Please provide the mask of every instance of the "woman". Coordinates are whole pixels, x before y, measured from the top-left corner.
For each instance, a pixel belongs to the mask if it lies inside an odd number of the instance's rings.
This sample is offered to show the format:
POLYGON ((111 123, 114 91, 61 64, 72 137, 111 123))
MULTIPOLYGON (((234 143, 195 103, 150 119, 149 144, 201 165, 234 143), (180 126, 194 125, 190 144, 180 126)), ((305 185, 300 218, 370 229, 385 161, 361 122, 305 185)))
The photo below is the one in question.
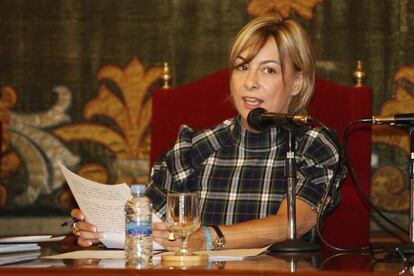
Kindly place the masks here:
MULTIPOLYGON (((286 143, 287 139, 286 131, 278 127, 273 127, 261 132, 251 128, 247 122, 248 113, 258 106, 275 113, 304 114, 314 88, 315 64, 309 41, 305 33, 298 23, 289 19, 283 19, 275 14, 268 14, 257 18, 248 23, 236 36, 231 47, 229 60, 231 100, 240 115, 235 118, 228 120, 213 128, 195 133, 187 125, 181 128, 177 142, 154 166, 152 173, 152 181, 147 191, 147 195, 151 200, 157 215, 165 217, 166 191, 199 191, 200 201, 203 228, 189 237, 189 247, 194 250, 230 248, 257 248, 288 238, 287 199, 287 185, 284 175, 284 163, 287 147, 286 143), (218 239, 223 235, 225 239, 218 239)), ((316 210, 324 194, 338 162, 338 149, 328 135, 320 129, 299 128, 296 135, 297 191, 296 208, 297 236, 301 237, 315 226, 317 215, 316 210)), ((89 246, 103 236, 93 226, 81 220, 77 225, 79 229, 78 245, 89 246)), ((165 223, 157 223, 153 225, 153 239, 170 250, 175 250, 179 245, 178 241, 168 240, 169 233, 165 223)), ((84 219, 79 209, 74 209, 71 216, 84 219)), ((344 176, 343 169, 335 181, 336 188, 344 176)), ((331 206, 337 203, 334 199, 331 206)))

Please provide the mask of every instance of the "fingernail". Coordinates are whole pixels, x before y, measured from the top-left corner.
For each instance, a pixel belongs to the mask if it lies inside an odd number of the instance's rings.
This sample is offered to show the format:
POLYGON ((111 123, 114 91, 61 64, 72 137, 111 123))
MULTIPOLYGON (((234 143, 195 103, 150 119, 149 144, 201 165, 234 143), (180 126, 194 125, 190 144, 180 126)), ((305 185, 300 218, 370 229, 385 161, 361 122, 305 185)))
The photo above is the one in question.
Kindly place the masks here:
POLYGON ((97 230, 96 227, 91 227, 91 231, 94 232, 98 231, 97 230))
POLYGON ((87 245, 90 246, 92 245, 92 242, 91 241, 87 241, 87 245))
POLYGON ((103 233, 102 232, 99 236, 101 237, 99 238, 105 238, 105 234, 103 233))

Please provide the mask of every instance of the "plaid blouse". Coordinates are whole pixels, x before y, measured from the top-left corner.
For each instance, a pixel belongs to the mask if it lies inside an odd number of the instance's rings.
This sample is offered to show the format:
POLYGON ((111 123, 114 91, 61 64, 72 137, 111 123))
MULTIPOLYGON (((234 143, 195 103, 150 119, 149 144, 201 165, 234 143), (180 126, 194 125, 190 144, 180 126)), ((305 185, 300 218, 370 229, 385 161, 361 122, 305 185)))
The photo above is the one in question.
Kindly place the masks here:
MULTIPOLYGON (((173 147, 168 151, 155 163, 151 175, 152 181, 146 193, 153 204, 155 212, 161 217, 165 217, 167 191, 176 192, 198 191, 200 196, 200 206, 203 225, 233 224, 277 214, 281 201, 287 196, 287 181, 284 174, 285 160, 287 149, 287 132, 281 128, 274 127, 259 133, 254 133, 242 127, 239 117, 225 121, 212 129, 195 132, 187 126, 181 127, 177 141, 173 147)), ((297 197, 316 209, 322 199, 328 184, 333 175, 338 159, 338 149, 325 131, 320 128, 297 128, 296 135, 297 197)), ((344 167, 340 168, 334 187, 335 194, 330 203, 332 209, 339 201, 338 188, 344 176, 344 167)))

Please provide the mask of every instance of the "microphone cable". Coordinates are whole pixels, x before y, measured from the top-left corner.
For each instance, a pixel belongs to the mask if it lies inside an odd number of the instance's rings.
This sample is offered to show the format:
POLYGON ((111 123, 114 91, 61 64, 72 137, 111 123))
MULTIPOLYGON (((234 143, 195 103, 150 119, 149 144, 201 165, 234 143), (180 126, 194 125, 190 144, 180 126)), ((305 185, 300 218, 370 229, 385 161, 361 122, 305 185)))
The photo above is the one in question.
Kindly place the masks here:
POLYGON ((349 133, 353 125, 361 123, 371 123, 372 120, 368 119, 361 119, 355 120, 350 122, 347 126, 344 133, 344 152, 345 158, 347 162, 350 174, 355 187, 357 190, 360 196, 368 207, 378 214, 382 219, 390 224, 408 236, 408 231, 385 216, 382 211, 381 211, 374 205, 366 194, 363 190, 362 186, 352 164, 351 158, 349 156, 347 148, 348 148, 349 133))
POLYGON ((352 181, 364 203, 371 209, 375 211, 380 217, 404 233, 408 234, 407 230, 388 219, 380 210, 373 205, 363 190, 353 166, 347 150, 348 147, 349 133, 353 125, 360 123, 371 123, 372 120, 368 119, 362 119, 351 121, 344 130, 344 146, 342 147, 338 140, 337 136, 332 129, 329 128, 318 120, 314 118, 315 121, 319 124, 329 133, 331 138, 337 146, 339 150, 338 162, 335 168, 334 173, 327 187, 327 191, 323 197, 321 206, 318 211, 317 220, 315 228, 321 242, 327 247, 337 252, 350 253, 364 252, 368 251, 373 256, 375 251, 380 252, 389 251, 382 247, 373 248, 372 243, 365 247, 349 248, 341 248, 333 245, 326 241, 321 233, 320 224, 323 213, 326 211, 328 198, 338 173, 344 158, 352 181))
MULTIPOLYGON (((373 250, 371 246, 354 248, 341 248, 333 245, 326 241, 321 232, 321 221, 322 217, 328 206, 328 201, 329 195, 335 191, 331 191, 335 182, 337 176, 340 168, 343 163, 344 159, 344 155, 343 148, 334 130, 328 127, 320 121, 314 118, 312 119, 319 124, 323 129, 327 131, 330 137, 338 148, 338 161, 335 167, 333 175, 329 182, 321 204, 319 209, 317 213, 317 219, 315 229, 317 233, 319 240, 327 247, 332 250, 339 252, 349 253, 353 253, 367 251, 373 250)), ((342 185, 338 187, 339 190, 342 185)))
MULTIPOLYGON (((313 122, 318 123, 328 134, 338 149, 338 161, 334 169, 333 175, 328 184, 320 205, 317 211, 317 217, 315 229, 320 240, 326 247, 335 251, 346 253, 369 252, 372 256, 376 252, 380 251, 384 252, 386 248, 382 247, 375 248, 369 243, 366 247, 346 248, 341 248, 333 245, 325 240, 321 232, 321 224, 322 218, 327 210, 329 204, 328 201, 329 196, 334 199, 335 194, 340 189, 342 185, 338 185, 337 189, 333 189, 337 176, 342 165, 347 166, 353 183, 356 188, 358 193, 368 207, 376 212, 379 216, 392 225, 405 233, 407 233, 405 229, 391 221, 378 210, 371 202, 365 194, 358 179, 347 151, 349 132, 353 125, 359 123, 372 123, 374 119, 362 119, 351 121, 346 127, 344 133, 344 146, 341 145, 334 130, 328 127, 316 118, 312 118, 313 122)), ((252 115, 263 114, 266 110, 258 108, 259 109, 254 110, 249 113, 249 124, 255 123, 257 120, 252 121, 255 116, 252 115)), ((286 117, 281 119, 286 120, 286 117)))

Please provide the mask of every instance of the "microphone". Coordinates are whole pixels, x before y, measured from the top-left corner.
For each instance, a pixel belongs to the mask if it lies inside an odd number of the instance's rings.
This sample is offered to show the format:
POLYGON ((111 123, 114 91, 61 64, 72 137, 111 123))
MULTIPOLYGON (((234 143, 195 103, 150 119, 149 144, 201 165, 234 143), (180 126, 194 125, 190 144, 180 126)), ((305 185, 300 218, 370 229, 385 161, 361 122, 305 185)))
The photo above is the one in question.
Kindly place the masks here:
POLYGON ((368 121, 374 124, 414 124, 414 113, 404 113, 403 114, 385 115, 381 115, 373 116, 371 117, 373 118, 368 121))
POLYGON ((313 121, 312 117, 308 115, 293 115, 278 113, 267 112, 265 109, 259 107, 254 109, 249 112, 247 119, 248 124, 253 128, 260 131, 273 126, 288 126, 294 124, 305 124, 313 121))

